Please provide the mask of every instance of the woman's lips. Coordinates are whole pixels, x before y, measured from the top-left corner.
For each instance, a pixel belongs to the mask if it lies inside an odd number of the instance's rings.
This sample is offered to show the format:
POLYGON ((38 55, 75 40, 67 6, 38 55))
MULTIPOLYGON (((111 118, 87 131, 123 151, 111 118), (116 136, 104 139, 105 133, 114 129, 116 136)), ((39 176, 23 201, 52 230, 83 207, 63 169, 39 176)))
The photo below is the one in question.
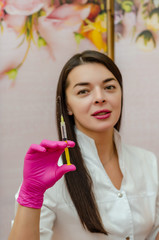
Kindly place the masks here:
POLYGON ((106 109, 107 110, 102 110, 94 112, 94 113, 91 115, 97 119, 105 119, 110 117, 111 113, 111 111, 110 111, 106 109))

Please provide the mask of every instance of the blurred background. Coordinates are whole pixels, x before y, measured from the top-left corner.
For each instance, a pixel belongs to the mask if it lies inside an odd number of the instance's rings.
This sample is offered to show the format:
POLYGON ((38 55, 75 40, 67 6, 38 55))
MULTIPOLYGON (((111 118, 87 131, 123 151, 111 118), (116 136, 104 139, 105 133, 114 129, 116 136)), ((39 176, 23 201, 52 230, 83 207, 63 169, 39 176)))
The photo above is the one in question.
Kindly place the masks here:
POLYGON ((159 1, 120 0, 112 1, 110 9, 108 9, 108 1, 98 0, 44 0, 0 0, 0 190, 1 194, 0 203, 0 239, 7 239, 11 226, 11 221, 14 217, 14 196, 22 180, 23 161, 25 154, 31 143, 40 143, 42 139, 57 140, 55 117, 55 95, 58 78, 63 65, 74 53, 89 49, 96 50, 107 53, 117 64, 123 76, 124 88, 124 108, 121 132, 125 142, 151 150, 159 157, 159 88, 159 1), (111 18, 113 22, 112 29, 108 28, 111 18))

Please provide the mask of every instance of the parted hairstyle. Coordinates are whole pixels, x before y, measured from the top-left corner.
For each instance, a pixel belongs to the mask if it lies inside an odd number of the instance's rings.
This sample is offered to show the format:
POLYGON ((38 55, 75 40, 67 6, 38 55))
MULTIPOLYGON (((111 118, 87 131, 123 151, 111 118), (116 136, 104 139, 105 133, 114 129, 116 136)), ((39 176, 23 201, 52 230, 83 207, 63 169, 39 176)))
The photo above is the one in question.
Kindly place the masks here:
MULTIPOLYGON (((60 124, 61 110, 63 115, 66 125, 68 139, 74 141, 76 145, 74 148, 70 149, 70 153, 71 163, 76 166, 76 171, 65 174, 66 185, 72 200, 74 204, 78 214, 83 227, 91 232, 102 233, 108 236, 108 233, 104 227, 99 212, 93 189, 93 182, 83 159, 76 137, 75 128, 74 129, 75 124, 73 115, 68 115, 67 106, 66 91, 67 85, 68 87, 67 80, 68 74, 76 67, 88 63, 98 63, 104 65, 115 77, 119 83, 121 88, 122 94, 121 107, 123 104, 123 94, 122 77, 120 71, 116 65, 107 55, 97 51, 88 50, 81 53, 76 54, 67 61, 62 70, 58 82, 56 95, 57 99, 60 95, 61 103, 61 107, 59 107, 59 103, 57 100, 56 107, 56 117, 59 140, 63 140, 62 139, 60 128, 60 124)), ((121 108, 121 113, 117 123, 114 127, 119 131, 120 127, 122 112, 122 106, 121 108)), ((66 163, 66 159, 64 153, 62 157, 64 165, 66 163)))

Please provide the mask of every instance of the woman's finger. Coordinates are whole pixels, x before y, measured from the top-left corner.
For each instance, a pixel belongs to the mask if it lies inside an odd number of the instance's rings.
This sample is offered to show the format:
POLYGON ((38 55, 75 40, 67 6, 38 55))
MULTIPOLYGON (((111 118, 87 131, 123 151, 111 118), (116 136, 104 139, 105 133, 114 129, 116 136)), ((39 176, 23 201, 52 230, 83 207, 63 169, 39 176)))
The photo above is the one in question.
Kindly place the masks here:
POLYGON ((59 179, 66 173, 71 171, 75 171, 76 169, 75 165, 72 164, 70 165, 65 164, 59 167, 58 168, 56 171, 56 178, 59 179))
POLYGON ((39 152, 46 152, 46 149, 44 147, 37 144, 31 144, 30 148, 28 149, 27 154, 33 154, 39 152))
POLYGON ((54 150, 54 149, 58 150, 59 149, 63 149, 67 147, 67 143, 63 141, 54 141, 46 140, 42 140, 42 143, 41 141, 40 146, 42 146, 46 148, 46 149, 50 149, 54 150))

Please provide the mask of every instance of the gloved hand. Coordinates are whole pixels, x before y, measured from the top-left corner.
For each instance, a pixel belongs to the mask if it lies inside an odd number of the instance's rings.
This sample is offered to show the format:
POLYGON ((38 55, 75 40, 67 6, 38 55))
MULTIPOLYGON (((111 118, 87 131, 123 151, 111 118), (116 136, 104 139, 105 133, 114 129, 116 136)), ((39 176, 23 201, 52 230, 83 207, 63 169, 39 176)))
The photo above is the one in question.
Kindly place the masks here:
POLYGON ((55 141, 43 140, 40 145, 32 144, 27 152, 24 160, 23 177, 23 182, 20 189, 19 195, 17 200, 19 204, 27 207, 34 208, 41 208, 42 206, 44 193, 47 189, 51 187, 66 173, 70 171, 76 171, 76 167, 73 165, 67 165, 65 164, 61 166, 57 165, 59 157, 67 146, 74 147, 75 143, 71 141, 67 141, 67 143, 63 141, 55 141))

